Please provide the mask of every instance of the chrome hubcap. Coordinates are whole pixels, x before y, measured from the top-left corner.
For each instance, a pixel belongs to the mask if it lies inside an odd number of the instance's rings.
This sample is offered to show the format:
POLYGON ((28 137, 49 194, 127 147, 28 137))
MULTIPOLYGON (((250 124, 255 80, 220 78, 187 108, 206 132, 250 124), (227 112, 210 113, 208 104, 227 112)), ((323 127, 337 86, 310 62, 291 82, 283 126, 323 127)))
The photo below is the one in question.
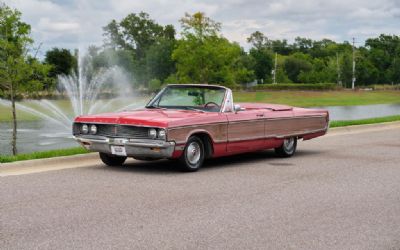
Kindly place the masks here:
POLYGON ((284 140, 284 147, 285 151, 289 152, 293 150, 294 142, 295 141, 294 138, 288 138, 284 140))
POLYGON ((191 142, 188 146, 186 152, 186 157, 189 163, 193 165, 197 164, 199 162, 201 154, 200 145, 196 142, 191 142))

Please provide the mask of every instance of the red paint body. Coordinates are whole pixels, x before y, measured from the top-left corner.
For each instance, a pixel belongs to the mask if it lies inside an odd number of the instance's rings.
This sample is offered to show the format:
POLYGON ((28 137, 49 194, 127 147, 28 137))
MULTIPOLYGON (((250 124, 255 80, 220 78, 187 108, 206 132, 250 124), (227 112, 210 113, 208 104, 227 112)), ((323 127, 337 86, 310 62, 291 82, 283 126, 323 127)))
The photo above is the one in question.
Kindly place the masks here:
MULTIPOLYGON (((218 157, 259 150, 279 147, 283 142, 285 135, 291 135, 291 131, 296 131, 296 122, 300 121, 295 118, 324 117, 325 127, 317 131, 308 130, 304 129, 296 132, 296 137, 306 140, 314 138, 325 134, 328 127, 329 115, 326 110, 314 109, 295 108, 283 105, 249 103, 242 103, 241 106, 246 111, 220 113, 210 112, 202 112, 189 110, 165 109, 142 109, 124 112, 82 116, 76 118, 74 122, 85 123, 118 124, 161 128, 168 129, 190 128, 190 132, 184 135, 185 140, 180 141, 176 141, 176 147, 171 158, 177 158, 181 156, 182 152, 182 147, 190 136, 194 134, 201 133, 208 134, 212 142, 213 152, 212 157, 218 157), (219 128, 226 131, 209 131, 203 127, 212 124, 221 124, 219 128), (273 121, 279 121, 283 124, 287 125, 287 129, 278 124, 273 121), (238 128, 236 137, 236 140, 234 135, 235 123, 238 128), (215 141, 217 133, 219 136, 219 141, 215 141), (246 130, 250 134, 246 140, 246 130)), ((168 141, 173 138, 167 138, 168 141)))

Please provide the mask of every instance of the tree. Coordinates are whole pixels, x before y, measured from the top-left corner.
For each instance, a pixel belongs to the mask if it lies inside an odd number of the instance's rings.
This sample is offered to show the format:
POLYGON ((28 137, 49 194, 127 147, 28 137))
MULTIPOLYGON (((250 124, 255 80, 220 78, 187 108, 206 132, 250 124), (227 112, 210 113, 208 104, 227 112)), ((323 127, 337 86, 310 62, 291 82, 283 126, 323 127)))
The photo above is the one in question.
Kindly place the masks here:
POLYGON ((299 83, 300 79, 299 78, 300 73, 305 72, 311 71, 312 69, 312 64, 308 61, 305 59, 306 55, 301 53, 297 53, 295 54, 290 56, 285 59, 284 65, 285 71, 290 80, 294 82, 295 83, 299 83))
MULTIPOLYGON (((187 14, 180 20, 182 25, 182 38, 173 52, 172 57, 176 62, 177 72, 175 76, 179 82, 212 83, 219 83, 229 85, 236 83, 239 76, 235 74, 235 70, 241 70, 245 69, 241 65, 237 63, 242 54, 242 50, 238 44, 230 42, 219 34, 220 28, 220 24, 206 17, 204 13, 198 12, 191 15, 187 14)), ((242 71, 240 76, 243 80, 243 75, 248 74, 242 71)), ((172 75, 168 80, 173 79, 172 75)))
POLYGON ((52 67, 49 73, 49 76, 55 78, 59 75, 69 75, 74 69, 76 72, 77 64, 77 59, 69 50, 61 48, 54 48, 46 52, 45 59, 45 63, 51 65, 52 67))
POLYGON ((74 70, 76 74, 77 72, 78 63, 77 59, 69 50, 65 49, 54 48, 47 51, 45 57, 44 62, 50 66, 49 71, 49 77, 53 78, 52 84, 45 84, 45 88, 48 89, 53 88, 57 80, 57 75, 70 75, 74 70))
POLYGON ((197 12, 192 15, 186 12, 184 17, 180 19, 180 22, 183 30, 182 35, 185 37, 190 37, 192 36, 196 38, 201 42, 204 38, 211 37, 216 37, 220 31, 221 27, 221 23, 216 22, 208 17, 202 12, 197 12))
POLYGON ((163 36, 163 27, 150 18, 148 13, 142 12, 138 13, 140 14, 133 13, 129 14, 118 23, 117 21, 113 20, 106 26, 103 29, 108 43, 106 44, 111 47, 128 49, 134 51, 138 58, 143 58, 145 54, 146 49, 155 42, 156 42, 158 38, 163 36))
POLYGON ((259 50, 270 45, 269 40, 263 33, 259 31, 255 31, 247 38, 247 42, 251 44, 255 49, 259 50))
POLYGON ((158 79, 164 81, 167 77, 175 72, 175 63, 172 59, 172 53, 174 49, 176 44, 175 40, 163 39, 158 42, 150 46, 146 53, 146 67, 149 79, 158 79))
POLYGON ((294 42, 293 46, 299 52, 305 53, 308 53, 313 46, 313 41, 311 39, 299 37, 296 37, 295 40, 295 44, 294 42))
POLYGON ((395 66, 399 64, 400 56, 400 37, 393 35, 394 36, 381 34, 378 38, 371 38, 366 40, 365 45, 368 52, 367 58, 378 71, 379 73, 379 82, 383 83, 398 82, 400 81, 399 76, 399 68, 395 66))
POLYGON ((250 49, 249 54, 252 58, 254 62, 252 70, 253 70, 256 78, 259 82, 264 83, 270 77, 273 66, 273 57, 271 49, 271 42, 262 32, 256 31, 247 38, 247 42, 251 44, 252 48, 250 49))
POLYGON ((26 81, 32 74, 32 69, 30 66, 27 54, 28 47, 33 41, 30 36, 30 25, 27 24, 21 21, 21 13, 18 11, 3 4, 4 5, 0 5, 0 67, 0 82, 1 88, 8 92, 11 102, 13 123, 12 146, 12 151, 14 155, 17 154, 16 140, 17 135, 16 97, 19 91, 20 91, 26 81))
POLYGON ((119 22, 112 20, 107 26, 103 27, 105 39, 105 47, 113 49, 115 51, 123 50, 132 54, 131 58, 132 60, 129 64, 133 67, 128 71, 132 71, 136 80, 140 83, 146 83, 152 78, 147 74, 146 55, 150 48, 154 45, 162 42, 162 40, 167 40, 171 41, 175 39, 175 28, 171 25, 162 26, 150 18, 149 14, 143 12, 137 13, 139 14, 133 13, 129 14, 119 22))
POLYGON ((262 48, 256 49, 258 48, 252 48, 249 53, 252 58, 253 58, 255 63, 253 67, 256 79, 258 79, 260 83, 261 82, 266 82, 266 79, 270 77, 272 69, 273 69, 273 56, 271 52, 266 48, 260 47, 262 48))

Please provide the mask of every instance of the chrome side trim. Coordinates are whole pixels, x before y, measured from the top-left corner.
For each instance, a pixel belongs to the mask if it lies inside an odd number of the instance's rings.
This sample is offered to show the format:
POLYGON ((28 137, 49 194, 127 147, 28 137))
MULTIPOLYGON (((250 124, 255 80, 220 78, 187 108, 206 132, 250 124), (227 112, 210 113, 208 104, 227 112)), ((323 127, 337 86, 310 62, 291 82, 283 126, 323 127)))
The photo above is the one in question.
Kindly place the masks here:
POLYGON ((185 128, 192 128, 201 126, 218 125, 226 125, 229 123, 227 122, 215 122, 213 123, 208 123, 192 125, 188 125, 173 127, 167 129, 169 130, 173 130, 185 128))
POLYGON ((264 120, 280 120, 297 119, 301 119, 318 118, 322 118, 327 116, 321 115, 315 115, 313 116, 299 116, 289 117, 285 117, 269 118, 264 118, 264 120))
POLYGON ((230 124, 243 123, 247 123, 257 121, 257 122, 265 120, 266 121, 270 120, 272 121, 279 120, 298 119, 317 118, 321 118, 326 116, 320 115, 317 116, 309 116, 289 117, 273 118, 269 118, 263 117, 265 118, 260 118, 252 120, 244 120, 229 122, 228 121, 224 122, 204 123, 205 124, 189 125, 180 126, 168 128, 166 129, 170 130, 174 130, 184 128, 196 127, 201 126, 213 125, 230 124))
POLYGON ((327 131, 328 130, 327 126, 326 128, 315 130, 302 131, 301 133, 297 133, 281 135, 273 135, 266 137, 268 139, 273 138, 282 139, 290 137, 298 136, 302 136, 307 134, 311 134, 321 132, 327 131))
MULTIPOLYGON (((212 141, 216 144, 220 143, 224 143, 228 141, 226 140, 214 140, 212 141)), ((181 145, 181 144, 185 145, 186 143, 186 141, 175 141, 176 145, 181 145)))

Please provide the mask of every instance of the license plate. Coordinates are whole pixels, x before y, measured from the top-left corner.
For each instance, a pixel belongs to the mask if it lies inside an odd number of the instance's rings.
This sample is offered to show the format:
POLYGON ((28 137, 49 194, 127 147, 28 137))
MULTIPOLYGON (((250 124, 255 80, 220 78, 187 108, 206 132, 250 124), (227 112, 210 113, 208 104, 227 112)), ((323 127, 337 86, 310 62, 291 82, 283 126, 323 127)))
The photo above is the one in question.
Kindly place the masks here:
POLYGON ((123 156, 127 156, 126 151, 124 146, 111 145, 111 153, 115 155, 123 156))

